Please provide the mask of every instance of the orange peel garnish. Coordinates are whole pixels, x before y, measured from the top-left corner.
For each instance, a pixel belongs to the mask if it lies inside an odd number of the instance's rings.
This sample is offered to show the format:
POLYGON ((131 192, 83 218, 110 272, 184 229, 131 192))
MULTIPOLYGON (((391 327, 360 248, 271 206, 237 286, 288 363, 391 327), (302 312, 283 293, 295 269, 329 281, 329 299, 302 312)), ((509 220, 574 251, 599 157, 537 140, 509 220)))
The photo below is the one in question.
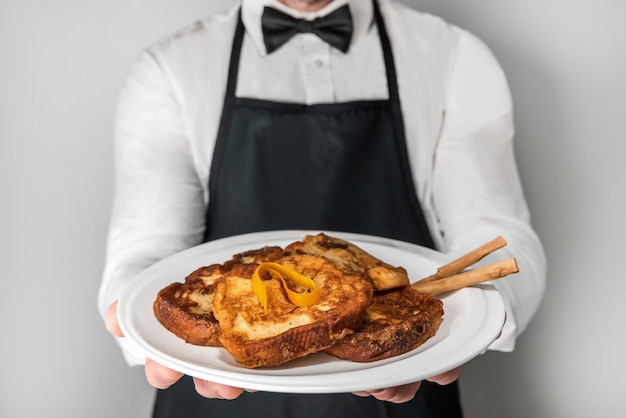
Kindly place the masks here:
POLYGON ((251 280, 252 289, 259 300, 264 309, 264 313, 267 313, 267 290, 261 275, 265 272, 269 272, 273 278, 280 279, 290 301, 295 305, 301 307, 310 306, 318 302, 321 298, 321 293, 317 285, 312 279, 286 267, 278 263, 272 262, 264 262, 259 265, 253 274, 251 280), (287 280, 297 285, 305 288, 306 290, 302 292, 297 292, 289 288, 287 280))

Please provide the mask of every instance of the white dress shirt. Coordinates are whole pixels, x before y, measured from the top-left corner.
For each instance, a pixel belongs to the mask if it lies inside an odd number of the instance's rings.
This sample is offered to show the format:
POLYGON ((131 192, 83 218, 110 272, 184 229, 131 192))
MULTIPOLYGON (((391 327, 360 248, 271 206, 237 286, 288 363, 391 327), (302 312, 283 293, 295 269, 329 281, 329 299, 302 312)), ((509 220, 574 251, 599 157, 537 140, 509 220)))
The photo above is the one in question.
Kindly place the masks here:
MULTIPOLYGON (((544 293, 546 265, 543 249, 531 225, 513 154, 512 102, 505 76, 489 49, 471 34, 436 17, 415 11, 390 0, 379 0, 394 54, 410 161, 417 194, 437 248, 454 258, 500 235, 509 243, 484 263, 515 256, 521 273, 493 282, 505 301, 507 318, 502 335, 489 349, 509 351, 534 314, 544 293)), ((119 297, 135 275, 158 260, 200 243, 203 237, 210 165, 224 98, 229 59, 239 7, 209 17, 152 45, 137 58, 121 91, 116 123, 115 150, 115 198, 111 220, 106 264, 98 300, 100 313, 119 297)), ((309 104, 388 98, 387 82, 377 28, 373 21, 373 7, 369 0, 336 0, 316 13, 297 13, 275 0, 242 0, 242 17, 246 30, 242 51, 237 96, 309 104), (345 55, 311 34, 299 34, 269 56, 265 50, 260 26, 262 9, 267 4, 298 17, 310 19, 324 15, 348 3, 354 20, 354 33, 349 51, 345 55)), ((144 364, 124 339, 119 340, 129 364, 144 364)))

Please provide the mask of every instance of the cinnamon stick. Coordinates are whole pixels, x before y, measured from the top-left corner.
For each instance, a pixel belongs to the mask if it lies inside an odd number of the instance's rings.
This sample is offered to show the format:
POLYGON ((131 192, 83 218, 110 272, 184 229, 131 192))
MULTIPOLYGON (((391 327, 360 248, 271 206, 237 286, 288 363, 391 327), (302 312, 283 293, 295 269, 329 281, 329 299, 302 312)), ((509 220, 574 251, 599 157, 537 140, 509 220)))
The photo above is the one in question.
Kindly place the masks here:
POLYGON ((473 250, 453 261, 445 265, 438 268, 437 272, 416 282, 416 283, 427 283, 451 276, 460 272, 472 265, 493 252, 507 245, 506 240, 502 237, 497 237, 491 241, 473 250))
POLYGON ((437 280, 425 283, 420 281, 411 285, 414 289, 422 293, 427 293, 432 295, 460 289, 466 287, 472 286, 486 281, 495 280, 517 272, 519 271, 515 258, 511 258, 468 271, 437 280))

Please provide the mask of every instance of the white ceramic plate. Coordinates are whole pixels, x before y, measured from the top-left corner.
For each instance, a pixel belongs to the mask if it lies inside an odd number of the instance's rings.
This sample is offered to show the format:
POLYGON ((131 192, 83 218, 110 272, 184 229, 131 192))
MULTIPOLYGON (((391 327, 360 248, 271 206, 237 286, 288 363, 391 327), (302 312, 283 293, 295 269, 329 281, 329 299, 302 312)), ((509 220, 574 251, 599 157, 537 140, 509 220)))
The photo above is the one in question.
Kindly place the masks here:
MULTIPOLYGON (((136 277, 119 302, 118 317, 122 331, 147 357, 180 372, 207 380, 248 389, 292 393, 336 393, 392 387, 424 379, 459 366, 483 352, 499 335, 505 316, 504 306, 499 294, 492 286, 485 285, 460 290, 443 296, 445 314, 437 334, 415 350, 397 357, 370 363, 357 363, 341 360, 322 353, 313 354, 278 367, 250 370, 237 365, 225 348, 191 346, 165 329, 153 315, 152 304, 159 290, 172 282, 181 281, 196 268, 214 263, 222 263, 237 253, 267 245, 284 245, 320 231, 274 231, 249 234, 213 241, 187 250, 160 261, 136 277)), ((325 231, 330 235, 349 240, 387 263, 406 268, 413 282, 430 274, 448 261, 444 255, 423 247, 378 237, 325 231)))

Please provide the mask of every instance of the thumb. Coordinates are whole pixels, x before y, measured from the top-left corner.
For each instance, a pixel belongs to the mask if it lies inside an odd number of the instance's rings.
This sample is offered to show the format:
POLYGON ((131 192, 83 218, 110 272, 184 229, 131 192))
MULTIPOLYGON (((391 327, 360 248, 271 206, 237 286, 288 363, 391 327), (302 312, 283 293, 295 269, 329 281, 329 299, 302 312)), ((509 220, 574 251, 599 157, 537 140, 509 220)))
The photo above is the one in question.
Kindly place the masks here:
POLYGON ((106 312, 105 319, 105 325, 107 330, 112 334, 119 337, 123 337, 124 336, 119 325, 117 317, 117 309, 118 301, 116 301, 110 305, 106 312))

